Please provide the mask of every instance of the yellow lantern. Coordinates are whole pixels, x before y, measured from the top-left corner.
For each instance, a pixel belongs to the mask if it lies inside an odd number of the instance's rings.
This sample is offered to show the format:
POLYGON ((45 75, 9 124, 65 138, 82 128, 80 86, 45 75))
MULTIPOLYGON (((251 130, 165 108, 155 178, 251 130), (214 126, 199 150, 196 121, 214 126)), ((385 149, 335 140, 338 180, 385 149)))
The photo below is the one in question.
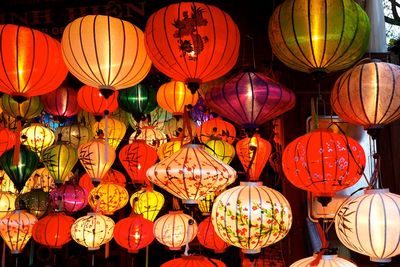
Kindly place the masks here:
POLYGON ((4 192, 17 193, 17 189, 15 188, 14 184, 10 178, 9 177, 4 170, 0 170, 0 191, 4 192))
POLYGON ((122 122, 114 118, 110 117, 106 118, 104 118, 99 121, 101 122, 95 122, 93 126, 92 127, 93 134, 96 135, 100 129, 104 135, 104 136, 108 136, 108 143, 115 149, 117 148, 119 144, 122 140, 125 134, 126 130, 126 125, 122 122))
POLYGON ((162 244, 166 246, 171 250, 180 250, 181 247, 187 243, 185 242, 190 242, 196 237, 198 228, 197 224, 194 219, 190 216, 185 214, 180 210, 176 211, 171 211, 167 214, 162 216, 154 222, 154 226, 153 231, 155 238, 162 244))
POLYGON ((87 127, 83 125, 76 123, 73 124, 59 127, 58 127, 55 133, 57 137, 60 133, 61 135, 61 141, 71 145, 72 146, 77 149, 80 145, 89 141, 93 136, 92 131, 87 127))
POLYGON ((90 250, 96 250, 100 248, 100 246, 110 241, 113 237, 113 233, 115 224, 113 220, 106 216, 99 213, 92 212, 94 213, 89 213, 85 216, 78 218, 73 224, 71 228, 71 236, 74 241, 81 245, 86 247, 90 250))
POLYGON ((124 207, 128 203, 129 197, 128 191, 122 186, 117 184, 111 183, 100 183, 99 185, 91 190, 88 197, 88 202, 92 209, 95 210, 97 209, 106 215, 112 215, 116 211, 124 207))
POLYGON ((11 251, 12 254, 16 254, 21 253, 27 243, 32 236, 32 231, 34 224, 38 221, 36 217, 24 210, 15 210, 0 220, 0 232, 1 236, 11 251))
POLYGON ((100 181, 102 177, 106 174, 111 167, 115 160, 116 155, 115 150, 111 146, 100 139, 96 139, 84 144, 80 145, 78 149, 78 157, 82 165, 86 171, 93 181, 100 181))
POLYGON ((6 192, 0 191, 0 219, 4 217, 9 214, 13 211, 15 210, 15 206, 16 194, 10 192, 6 192))
POLYGON ((157 152, 159 159, 162 160, 170 156, 181 149, 182 145, 182 142, 180 141, 169 141, 169 142, 162 144, 159 148, 157 152))
POLYGON ((144 218, 149 220, 154 221, 159 212, 162 208, 165 200, 162 194, 154 190, 150 187, 133 193, 130 199, 130 203, 133 208, 134 206, 134 212, 137 214, 142 214, 144 218))
POLYGON ((31 150, 35 152, 40 156, 40 155, 44 149, 50 146, 54 143, 55 137, 54 133, 51 130, 40 124, 30 124, 32 125, 25 128, 21 130, 21 144, 25 145, 31 150))
MULTIPOLYGON (((30 177, 26 182, 24 187, 21 192, 22 193, 26 193, 32 190, 33 189, 43 189, 44 192, 49 192, 56 188, 56 186, 54 180, 50 175, 48 170, 47 169, 43 167, 36 170, 32 173, 30 177)), ((66 178, 66 180, 72 179, 70 178, 73 177, 73 173, 71 171, 66 178)))
POLYGON ((209 216, 211 212, 212 206, 214 202, 215 196, 216 198, 216 194, 217 193, 213 192, 204 197, 198 201, 198 207, 200 211, 201 211, 203 216, 209 216))
POLYGON ((209 153, 222 161, 227 164, 228 164, 232 161, 235 156, 235 147, 227 142, 226 142, 222 140, 209 140, 205 145, 205 150, 209 153))
POLYGON ((139 133, 134 132, 130 137, 129 139, 129 143, 132 143, 134 139, 135 140, 143 140, 147 143, 146 144, 152 147, 157 150, 163 144, 167 142, 167 138, 165 134, 161 131, 150 126, 146 126, 142 128, 141 128, 139 133))

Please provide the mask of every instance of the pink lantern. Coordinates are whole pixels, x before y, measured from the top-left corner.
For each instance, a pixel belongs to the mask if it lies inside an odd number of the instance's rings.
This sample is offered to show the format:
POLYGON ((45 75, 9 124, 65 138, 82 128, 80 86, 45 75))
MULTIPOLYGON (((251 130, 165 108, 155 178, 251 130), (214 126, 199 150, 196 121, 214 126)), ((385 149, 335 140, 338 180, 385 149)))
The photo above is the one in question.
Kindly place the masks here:
POLYGON ((85 189, 78 185, 68 182, 64 183, 59 189, 55 189, 50 192, 51 205, 55 208, 59 208, 62 201, 62 206, 66 212, 74 212, 83 209, 87 205, 88 201, 88 193, 85 189))

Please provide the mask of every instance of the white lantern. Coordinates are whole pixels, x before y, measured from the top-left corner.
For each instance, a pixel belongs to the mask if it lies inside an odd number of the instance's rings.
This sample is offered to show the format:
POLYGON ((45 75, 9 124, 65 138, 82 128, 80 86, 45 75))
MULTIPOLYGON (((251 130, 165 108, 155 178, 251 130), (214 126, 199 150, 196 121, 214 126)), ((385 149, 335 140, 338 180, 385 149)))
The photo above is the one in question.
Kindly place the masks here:
MULTIPOLYGON (((355 264, 345 259, 341 258, 336 255, 322 255, 322 256, 319 262, 315 267, 323 267, 327 266, 332 267, 358 267, 355 264)), ((314 255, 314 256, 302 259, 297 261, 291 265, 289 266, 292 267, 307 267, 312 266, 311 263, 316 259, 317 255, 314 255)))

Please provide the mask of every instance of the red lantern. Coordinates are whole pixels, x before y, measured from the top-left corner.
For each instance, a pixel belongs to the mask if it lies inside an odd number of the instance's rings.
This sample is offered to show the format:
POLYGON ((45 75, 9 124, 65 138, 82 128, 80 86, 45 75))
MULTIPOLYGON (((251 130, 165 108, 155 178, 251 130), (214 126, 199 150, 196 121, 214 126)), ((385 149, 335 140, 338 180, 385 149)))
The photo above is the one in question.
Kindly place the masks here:
POLYGON ((174 79, 188 83, 192 90, 198 89, 199 83, 210 81, 219 78, 228 72, 236 63, 239 51, 240 41, 240 35, 237 26, 228 14, 213 6, 200 3, 190 2, 184 2, 173 4, 161 9, 155 13, 151 15, 147 22, 145 32, 145 46, 150 58, 154 64, 161 72, 174 79))
POLYGON ((198 137, 203 144, 207 143, 211 139, 217 139, 222 140, 231 144, 235 141, 236 137, 236 130, 234 126, 230 123, 225 121, 218 117, 217 118, 213 118, 201 124, 197 129, 197 133, 198 137))
POLYGON ((62 58, 60 43, 56 40, 45 34, 39 31, 25 27, 9 24, 0 25, 0 59, 2 63, 0 69, 0 80, 1 84, 0 91, 13 96, 18 102, 22 102, 29 97, 46 94, 56 89, 66 77, 68 71, 62 58))
POLYGON ((222 261, 214 259, 211 259, 201 255, 191 255, 187 256, 182 256, 182 258, 174 259, 167 262, 161 265, 161 267, 174 267, 178 266, 183 267, 226 267, 226 266, 222 261))
POLYGON ((10 149, 15 145, 16 141, 16 136, 14 132, 7 128, 0 128, 0 156, 6 151, 10 149))
POLYGON ((75 219, 60 212, 55 212, 48 215, 39 220, 33 227, 33 239, 37 242, 47 247, 54 248, 60 248, 71 240, 70 230, 73 223, 74 223, 75 219))
POLYGON ((118 107, 118 102, 117 100, 118 96, 118 92, 114 91, 107 99, 103 96, 98 88, 92 87, 87 85, 83 85, 79 90, 77 96, 77 100, 80 107, 87 112, 92 113, 96 116, 103 116, 105 111, 111 112, 115 111, 118 107))
POLYGON ((50 192, 50 197, 53 208, 60 208, 60 201, 62 201, 62 206, 66 212, 74 212, 83 209, 87 205, 88 201, 88 193, 85 189, 78 185, 73 184, 69 182, 64 183, 59 189, 55 189, 50 192))
MULTIPOLYGON (((101 180, 100 182, 103 183, 114 183, 123 186, 125 186, 126 182, 125 175, 122 173, 116 170, 112 169, 111 168, 101 180)), ((85 173, 80 177, 79 181, 79 185, 83 188, 88 192, 90 192, 94 187, 92 180, 89 175, 90 174, 85 173)))
POLYGON ((208 217, 202 221, 199 225, 198 230, 197 237, 200 244, 209 249, 213 249, 215 253, 223 253, 225 250, 229 245, 222 240, 216 233, 210 217, 208 217))

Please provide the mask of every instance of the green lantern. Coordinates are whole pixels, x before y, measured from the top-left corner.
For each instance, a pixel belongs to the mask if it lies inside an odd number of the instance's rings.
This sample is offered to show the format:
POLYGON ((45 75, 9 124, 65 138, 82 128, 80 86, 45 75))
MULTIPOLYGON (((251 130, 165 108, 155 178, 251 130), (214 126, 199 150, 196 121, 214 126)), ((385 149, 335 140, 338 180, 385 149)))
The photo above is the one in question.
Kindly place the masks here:
POLYGON ((21 145, 20 148, 18 163, 16 166, 13 162, 14 154, 14 148, 7 151, 0 157, 0 165, 13 182, 15 187, 20 191, 24 188, 25 183, 34 171, 36 170, 39 159, 36 153, 21 145))
POLYGON ((10 95, 4 94, 0 100, 0 105, 4 112, 11 116, 15 118, 20 117, 24 120, 29 120, 36 117, 40 115, 43 109, 43 106, 41 102, 39 97, 32 97, 21 103, 19 103, 13 99, 10 95))
POLYGON ((49 193, 44 191, 42 188, 36 188, 26 193, 20 194, 15 201, 16 207, 16 209, 21 209, 21 203, 24 203, 23 204, 28 211, 30 213, 35 216, 35 217, 40 218, 46 213, 49 208, 49 203, 50 199, 49 197, 49 193))
POLYGON ((66 142, 64 143, 69 144, 72 146, 77 149, 81 144, 86 143, 90 140, 93 136, 92 130, 88 128, 88 127, 78 123, 72 123, 74 124, 58 127, 55 133, 57 137, 60 133, 61 135, 61 141, 66 142))
POLYGON ((153 87, 149 85, 138 84, 128 89, 119 91, 118 99, 118 103, 121 108, 126 111, 132 113, 134 117, 141 118, 145 114, 147 114, 154 110, 157 106, 156 96, 157 88, 153 88, 153 87))
POLYGON ((368 16, 360 6, 353 0, 287 0, 280 4, 275 10, 269 21, 269 37, 273 52, 278 58, 282 62, 289 67, 304 72, 332 72, 347 68, 351 66, 364 55, 369 41, 370 25, 368 16))

